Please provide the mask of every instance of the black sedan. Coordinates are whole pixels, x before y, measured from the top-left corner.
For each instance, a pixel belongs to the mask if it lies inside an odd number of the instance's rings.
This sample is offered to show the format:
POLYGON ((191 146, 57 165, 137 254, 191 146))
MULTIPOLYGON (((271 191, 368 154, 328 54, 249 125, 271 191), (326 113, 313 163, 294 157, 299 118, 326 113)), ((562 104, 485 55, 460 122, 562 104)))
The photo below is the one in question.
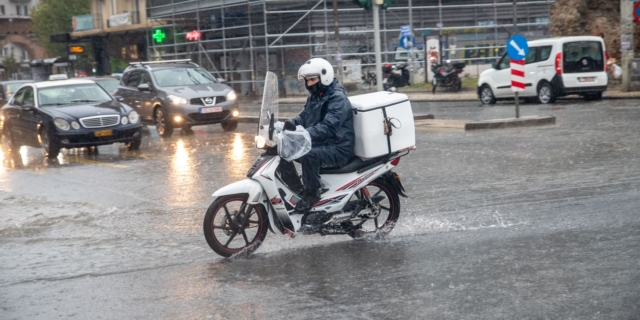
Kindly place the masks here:
POLYGON ((50 158, 56 158, 61 148, 70 148, 89 147, 119 142, 126 143, 129 149, 139 149, 141 142, 141 125, 138 113, 128 106, 118 101, 92 80, 69 80, 36 82, 27 84, 14 94, 6 105, 0 109, 0 131, 4 136, 5 143, 11 151, 23 145, 42 148, 45 155, 50 158))

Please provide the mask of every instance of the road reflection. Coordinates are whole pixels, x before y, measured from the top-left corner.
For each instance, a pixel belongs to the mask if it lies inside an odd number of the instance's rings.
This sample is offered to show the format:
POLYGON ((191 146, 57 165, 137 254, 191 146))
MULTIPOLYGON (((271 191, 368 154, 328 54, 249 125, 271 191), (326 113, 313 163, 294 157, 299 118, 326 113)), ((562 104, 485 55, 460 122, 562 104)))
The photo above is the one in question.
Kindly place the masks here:
POLYGON ((196 203, 194 197, 200 193, 194 188, 197 178, 195 176, 195 167, 190 144, 181 138, 174 144, 175 150, 171 160, 171 166, 169 174, 169 181, 170 187, 169 198, 171 204, 175 206, 184 207, 190 206, 196 203))
POLYGON ((253 147, 253 140, 248 139, 248 136, 240 133, 234 133, 234 138, 229 151, 225 157, 227 167, 230 179, 239 180, 245 178, 247 170, 251 167, 251 160, 247 153, 253 150, 246 145, 250 143, 253 147))

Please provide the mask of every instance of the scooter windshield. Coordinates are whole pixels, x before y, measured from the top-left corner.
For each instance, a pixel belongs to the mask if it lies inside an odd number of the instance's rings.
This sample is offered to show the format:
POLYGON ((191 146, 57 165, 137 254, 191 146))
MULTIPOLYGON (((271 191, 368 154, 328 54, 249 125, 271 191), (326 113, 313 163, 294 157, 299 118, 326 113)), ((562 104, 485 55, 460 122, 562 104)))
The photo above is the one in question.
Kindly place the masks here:
POLYGON ((273 125, 278 117, 278 99, 279 95, 278 88, 278 80, 276 74, 272 72, 266 72, 264 89, 257 134, 255 139, 257 148, 263 148, 276 145, 275 133, 273 131, 273 125))

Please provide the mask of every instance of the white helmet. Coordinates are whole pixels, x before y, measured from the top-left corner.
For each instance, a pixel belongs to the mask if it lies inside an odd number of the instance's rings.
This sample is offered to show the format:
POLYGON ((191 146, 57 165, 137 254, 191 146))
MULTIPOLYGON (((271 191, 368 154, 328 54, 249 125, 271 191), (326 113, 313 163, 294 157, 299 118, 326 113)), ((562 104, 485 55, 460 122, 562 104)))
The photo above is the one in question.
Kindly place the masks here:
POLYGON ((305 62, 299 69, 298 75, 298 79, 302 79, 311 76, 319 76, 321 81, 320 81, 322 85, 327 86, 333 82, 334 78, 334 71, 332 66, 327 60, 320 58, 314 58, 305 62))

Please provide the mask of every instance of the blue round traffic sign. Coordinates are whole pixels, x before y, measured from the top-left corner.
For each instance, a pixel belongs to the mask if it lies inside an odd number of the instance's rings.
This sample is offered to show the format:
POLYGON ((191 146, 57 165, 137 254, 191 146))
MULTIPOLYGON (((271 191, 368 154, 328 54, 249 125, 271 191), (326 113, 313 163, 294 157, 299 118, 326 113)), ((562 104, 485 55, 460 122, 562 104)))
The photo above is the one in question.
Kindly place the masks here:
POLYGON ((415 39, 414 37, 406 36, 401 36, 399 40, 399 45, 404 49, 410 49, 411 47, 415 47, 415 39))
POLYGON ((508 54, 511 59, 516 60, 521 60, 525 58, 529 51, 529 47, 526 39, 522 36, 518 35, 514 35, 508 40, 506 45, 508 54))

